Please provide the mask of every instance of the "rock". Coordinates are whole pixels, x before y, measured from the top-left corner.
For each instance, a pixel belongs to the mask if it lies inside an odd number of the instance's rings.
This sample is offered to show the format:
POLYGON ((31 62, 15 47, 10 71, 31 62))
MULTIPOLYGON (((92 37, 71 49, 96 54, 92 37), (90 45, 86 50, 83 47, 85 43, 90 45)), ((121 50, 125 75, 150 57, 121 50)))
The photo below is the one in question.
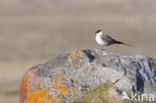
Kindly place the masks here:
POLYGON ((134 93, 147 94, 151 94, 156 95, 156 60, 148 57, 142 56, 130 56, 112 53, 105 52, 100 49, 95 49, 91 50, 77 50, 70 52, 72 53, 64 54, 59 56, 54 59, 50 60, 44 64, 40 64, 33 67, 26 72, 21 83, 20 92, 20 103, 47 103, 65 101, 72 97, 83 93, 105 83, 110 83, 111 87, 118 95, 122 95, 123 91, 128 94, 132 92, 134 93))

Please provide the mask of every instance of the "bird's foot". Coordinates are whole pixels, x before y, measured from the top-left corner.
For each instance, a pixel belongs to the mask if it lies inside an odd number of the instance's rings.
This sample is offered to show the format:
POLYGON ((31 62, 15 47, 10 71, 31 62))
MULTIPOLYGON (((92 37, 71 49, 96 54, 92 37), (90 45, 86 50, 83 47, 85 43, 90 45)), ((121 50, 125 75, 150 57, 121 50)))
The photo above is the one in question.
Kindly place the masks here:
POLYGON ((106 51, 107 50, 102 48, 102 51, 106 51))
POLYGON ((106 50, 105 46, 103 49, 102 47, 102 51, 106 51, 106 50))
POLYGON ((103 54, 102 52, 103 57, 104 56, 108 56, 107 55, 106 47, 105 47, 103 48, 102 49, 103 54))

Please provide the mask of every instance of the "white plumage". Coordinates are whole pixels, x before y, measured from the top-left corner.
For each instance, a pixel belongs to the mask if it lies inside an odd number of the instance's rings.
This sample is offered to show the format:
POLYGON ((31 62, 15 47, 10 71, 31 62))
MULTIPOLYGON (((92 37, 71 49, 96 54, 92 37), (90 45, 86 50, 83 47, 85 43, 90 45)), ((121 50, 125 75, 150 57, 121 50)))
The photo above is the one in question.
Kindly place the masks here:
POLYGON ((127 44, 126 44, 120 41, 114 39, 110 36, 107 34, 103 34, 101 30, 98 30, 96 33, 96 42, 100 45, 105 47, 111 45, 116 44, 129 45, 127 44))
POLYGON ((104 46, 107 45, 106 41, 102 39, 103 34, 101 30, 100 32, 96 34, 96 42, 100 45, 104 46))

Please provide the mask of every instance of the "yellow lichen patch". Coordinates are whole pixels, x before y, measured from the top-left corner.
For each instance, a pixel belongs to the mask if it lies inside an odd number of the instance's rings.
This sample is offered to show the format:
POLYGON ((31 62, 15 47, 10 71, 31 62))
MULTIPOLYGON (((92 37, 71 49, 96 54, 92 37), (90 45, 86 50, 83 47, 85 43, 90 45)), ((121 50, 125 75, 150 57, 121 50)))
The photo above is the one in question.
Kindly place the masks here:
POLYGON ((53 88, 56 90, 60 89, 62 86, 63 82, 61 81, 62 82, 58 81, 57 81, 55 82, 57 83, 53 84, 53 88))
POLYGON ((60 102, 64 99, 61 97, 57 99, 58 101, 59 102, 60 102))
POLYGON ((32 76, 28 74, 26 75, 27 79, 32 79, 32 76))
POLYGON ((59 93, 60 94, 61 94, 65 96, 67 95, 68 90, 67 85, 63 85, 65 86, 61 86, 59 93))
POLYGON ((54 103, 55 101, 56 99, 57 101, 57 97, 55 96, 51 96, 51 99, 54 103))
POLYGON ((50 95, 49 91, 47 89, 43 90, 39 91, 40 90, 35 90, 34 92, 30 91, 27 96, 27 102, 25 103, 44 103, 59 102, 63 100, 63 98, 62 97, 58 97, 55 95, 50 95))
POLYGON ((26 95, 27 95, 26 87, 27 87, 25 78, 24 77, 21 83, 19 95, 20 103, 24 103, 26 95))
POLYGON ((30 91, 31 87, 32 82, 31 84, 32 80, 31 82, 32 76, 30 74, 26 73, 25 75, 27 80, 25 80, 26 84, 26 90, 27 92, 30 91))
POLYGON ((67 78, 63 76, 65 74, 63 73, 56 73, 56 81, 52 86, 56 91, 57 89, 57 93, 59 93, 55 95, 63 95, 63 96, 67 95, 68 89, 68 88, 67 84, 63 84, 66 80, 67 82, 67 78))
MULTIPOLYGON (((78 88, 75 86, 71 88, 69 88, 67 84, 65 84, 63 83, 67 81, 67 79, 64 75, 63 73, 56 73, 56 82, 52 85, 53 89, 57 91, 56 93, 58 93, 55 95, 59 96, 60 95, 65 96, 69 93, 72 92, 73 93, 78 92, 78 88)), ((55 99, 53 96, 53 101, 54 99, 57 100, 59 99, 55 97, 55 99)))
POLYGON ((56 101, 60 102, 64 99, 62 97, 58 98, 57 96, 50 96, 51 101, 54 102, 56 101))
POLYGON ((78 88, 76 86, 72 88, 69 88, 67 84, 64 83, 67 82, 67 78, 64 75, 64 73, 57 73, 55 74, 56 80, 54 84, 52 84, 52 90, 52 91, 47 90, 49 89, 43 89, 40 84, 41 84, 41 82, 43 81, 39 80, 37 82, 34 80, 35 76, 34 75, 30 73, 26 73, 25 76, 25 78, 23 80, 23 85, 22 83, 23 88, 21 89, 25 92, 21 92, 20 94, 24 93, 23 96, 25 97, 21 98, 21 103, 50 103, 60 102, 62 101, 64 96, 68 96, 66 95, 71 92, 73 93, 78 91, 78 88), (54 92, 51 92, 53 91, 54 89, 54 92))
POLYGON ((40 83, 41 81, 35 85, 33 87, 32 83, 33 85, 33 76, 31 74, 27 73, 25 75, 24 84, 24 88, 26 89, 26 93, 25 97, 26 95, 26 100, 23 100, 25 101, 21 103, 50 103, 50 101, 52 101, 50 97, 49 98, 50 93, 47 89, 41 90, 40 83))
POLYGON ((69 90, 72 92, 78 92, 78 88, 75 86, 71 89, 69 90))
POLYGON ((77 58, 81 56, 83 52, 80 50, 74 50, 76 51, 72 51, 70 54, 70 57, 77 58))
POLYGON ((36 89, 41 89, 40 84, 39 82, 36 86, 36 89))
POLYGON ((33 92, 31 91, 27 93, 27 102, 25 103, 50 103, 51 99, 50 97, 49 99, 49 91, 45 89, 46 90, 40 90, 42 91, 36 90, 33 92))
POLYGON ((44 103, 59 102, 63 100, 63 98, 61 97, 57 97, 60 95, 66 96, 67 95, 68 87, 67 85, 63 85, 65 79, 66 81, 66 79, 67 78, 63 77, 64 73, 56 73, 56 82, 51 86, 58 92, 55 94, 51 94, 48 90, 48 89, 41 90, 40 83, 36 84, 35 89, 35 91, 32 87, 32 79, 31 75, 26 74, 28 75, 26 75, 27 79, 27 83, 26 88, 27 93, 26 98, 27 96, 26 102, 23 103, 44 103), (61 78, 64 81, 60 81, 61 78))
POLYGON ((64 77, 64 81, 67 81, 67 79, 68 78, 64 77))
POLYGON ((62 78, 64 74, 65 73, 56 73, 56 77, 58 78, 62 78))

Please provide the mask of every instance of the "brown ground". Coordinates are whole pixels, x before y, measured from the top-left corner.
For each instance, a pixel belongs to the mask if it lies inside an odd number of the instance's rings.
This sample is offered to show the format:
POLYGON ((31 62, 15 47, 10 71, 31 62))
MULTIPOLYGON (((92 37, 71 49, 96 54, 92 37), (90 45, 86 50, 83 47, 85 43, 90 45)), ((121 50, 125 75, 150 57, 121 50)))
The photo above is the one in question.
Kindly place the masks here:
POLYGON ((135 54, 145 55, 156 58, 155 52, 156 50, 156 28, 155 30, 156 24, 156 1, 154 0, 95 0, 97 1, 89 0, 80 0, 74 3, 73 0, 66 2, 61 2, 61 0, 50 0, 48 4, 48 0, 37 0, 0 0, 0 55, 0 97, 0 103, 18 103, 18 94, 19 84, 22 77, 25 71, 29 68, 37 64, 42 63, 62 53, 71 51, 75 49, 92 48, 99 47, 96 43, 94 39, 94 33, 97 29, 101 29, 105 32, 111 34, 115 38, 124 42, 134 45, 136 47, 118 46, 113 46, 109 48, 110 51, 115 52, 132 55, 135 54))

